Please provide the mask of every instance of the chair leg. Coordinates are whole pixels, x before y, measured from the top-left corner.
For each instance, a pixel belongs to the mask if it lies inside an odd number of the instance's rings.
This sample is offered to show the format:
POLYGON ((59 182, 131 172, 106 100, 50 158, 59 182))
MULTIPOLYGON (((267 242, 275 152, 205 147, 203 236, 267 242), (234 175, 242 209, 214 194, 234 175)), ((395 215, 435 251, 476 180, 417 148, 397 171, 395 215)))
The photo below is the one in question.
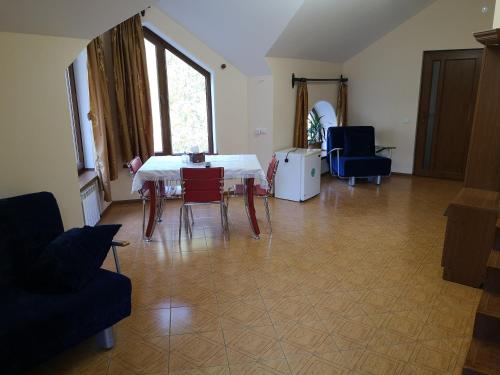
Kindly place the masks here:
POLYGON ((161 197, 158 206, 157 222, 159 223, 162 222, 162 218, 164 207, 165 202, 165 198, 161 197))
POLYGON ((349 177, 349 186, 355 186, 355 177, 349 177))
POLYGON ((184 206, 185 205, 181 204, 179 212, 179 227, 178 236, 179 242, 181 239, 182 226, 183 212, 184 206))
POLYGON ((187 235, 188 233, 189 238, 192 238, 192 231, 191 224, 189 216, 189 207, 188 205, 184 211, 184 219, 187 235))
POLYGON ((145 236, 145 224, 146 206, 146 202, 143 198, 142 202, 143 206, 142 229, 142 237, 144 240, 145 236))
POLYGON ((227 206, 224 206, 224 212, 226 227, 227 238, 229 241, 230 235, 230 230, 228 216, 228 210, 227 206))
POLYGON ((221 222, 224 233, 224 237, 228 239, 229 239, 229 226, 227 214, 227 207, 224 202, 221 202, 220 205, 221 218, 221 222))
POLYGON ((190 206, 188 206, 189 210, 189 212, 191 219, 192 224, 194 225, 194 218, 192 210, 192 207, 190 206))
POLYGON ((381 183, 381 175, 377 175, 375 181, 376 185, 380 185, 381 183))
POLYGON ((269 233, 272 234, 272 228, 271 221, 270 210, 269 205, 268 198, 266 195, 264 198, 264 201, 266 213, 269 229, 269 233))
POLYGON ((98 345, 102 348, 108 350, 114 347, 114 336, 113 332, 112 327, 109 327, 98 333, 96 337, 97 339, 98 345))
POLYGON ((221 225, 224 231, 226 230, 226 226, 224 216, 224 204, 222 201, 219 205, 220 207, 220 211, 221 225))
POLYGON ((226 205, 224 209, 225 217, 226 225, 228 233, 229 233, 230 228, 229 224, 228 213, 228 208, 226 205))
POLYGON ((112 245, 112 251, 114 259, 116 270, 118 274, 121 274, 121 269, 118 256, 117 254, 117 250, 115 245, 112 245))

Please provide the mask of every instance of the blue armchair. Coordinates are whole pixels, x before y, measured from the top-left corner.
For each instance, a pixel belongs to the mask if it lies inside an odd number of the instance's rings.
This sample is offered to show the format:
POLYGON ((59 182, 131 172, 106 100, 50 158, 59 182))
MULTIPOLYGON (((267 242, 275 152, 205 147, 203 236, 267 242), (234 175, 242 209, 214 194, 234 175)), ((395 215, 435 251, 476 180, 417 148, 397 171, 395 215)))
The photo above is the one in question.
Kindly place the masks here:
MULTIPOLYGON (((82 289, 76 292, 51 292, 27 288, 20 280, 20 276, 27 268, 29 263, 40 255, 44 248, 64 231, 62 221, 56 200, 51 193, 44 192, 8 198, 0 199, 0 358, 2 373, 17 374, 94 335, 98 335, 104 349, 112 347, 113 341, 111 326, 129 315, 131 311, 131 280, 120 274, 102 269, 98 270, 96 276, 82 289)), ((114 256, 116 248, 117 243, 113 242, 114 256)))
POLYGON ((378 156, 376 154, 374 130, 373 126, 348 126, 344 127, 329 127, 327 137, 327 150, 330 173, 341 178, 349 178, 349 186, 355 186, 355 178, 375 178, 376 184, 381 184, 381 176, 389 176, 391 172, 391 159, 386 157, 378 156))

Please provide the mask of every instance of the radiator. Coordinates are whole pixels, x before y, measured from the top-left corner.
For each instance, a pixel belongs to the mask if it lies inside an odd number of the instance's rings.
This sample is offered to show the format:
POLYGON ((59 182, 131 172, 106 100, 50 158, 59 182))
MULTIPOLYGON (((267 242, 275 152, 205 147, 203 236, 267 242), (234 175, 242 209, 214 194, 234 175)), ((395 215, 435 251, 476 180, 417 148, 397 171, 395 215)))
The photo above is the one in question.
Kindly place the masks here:
POLYGON ((93 226, 97 224, 100 219, 100 202, 99 191, 97 182, 93 182, 80 192, 83 211, 84 215, 84 219, 85 225, 93 226))

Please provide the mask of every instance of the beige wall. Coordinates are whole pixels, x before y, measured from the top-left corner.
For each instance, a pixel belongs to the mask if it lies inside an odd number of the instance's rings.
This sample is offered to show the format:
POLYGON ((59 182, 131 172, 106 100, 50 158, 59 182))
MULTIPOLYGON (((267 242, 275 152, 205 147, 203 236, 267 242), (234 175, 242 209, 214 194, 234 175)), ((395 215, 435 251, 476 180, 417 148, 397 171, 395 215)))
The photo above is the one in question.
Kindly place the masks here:
MULTIPOLYGON (((298 77, 317 78, 324 78, 339 77, 341 70, 341 65, 332 63, 309 60, 278 58, 273 58, 269 57, 267 60, 271 70, 273 78, 273 85, 274 89, 273 96, 273 151, 291 147, 293 139, 294 117, 295 111, 296 89, 292 89, 291 84, 292 72, 298 77)), ((308 85, 309 103, 309 109, 311 109, 317 101, 324 100, 331 102, 334 107, 336 106, 337 90, 337 85, 330 83, 312 83, 308 85)))
POLYGON ((499 3, 495 5, 494 18, 493 24, 493 28, 500 28, 500 1, 499 3))
POLYGON ((362 125, 371 124, 376 127, 377 143, 397 146, 393 159, 393 170, 397 172, 411 173, 413 168, 414 142, 417 116, 422 58, 423 51, 428 50, 472 48, 482 47, 473 39, 472 33, 477 31, 491 29, 494 0, 438 0, 343 64, 343 74, 349 78, 349 123, 362 125), (488 5, 490 10, 486 15, 481 12, 482 5, 488 5))
POLYGON ((271 75, 248 77, 248 132, 249 152, 257 155, 261 164, 261 166, 265 168, 271 157, 273 152, 273 79, 271 75), (257 129, 261 130, 263 134, 256 134, 257 129))
POLYGON ((66 228, 82 225, 83 221, 70 122, 68 100, 66 88, 65 70, 76 56, 87 44, 86 40, 11 33, 0 33, 0 48, 2 52, 0 74, 0 112, 2 116, 0 123, 0 169, 2 174, 0 188, 0 197, 10 196, 40 191, 49 191, 54 193, 58 202, 66 228))

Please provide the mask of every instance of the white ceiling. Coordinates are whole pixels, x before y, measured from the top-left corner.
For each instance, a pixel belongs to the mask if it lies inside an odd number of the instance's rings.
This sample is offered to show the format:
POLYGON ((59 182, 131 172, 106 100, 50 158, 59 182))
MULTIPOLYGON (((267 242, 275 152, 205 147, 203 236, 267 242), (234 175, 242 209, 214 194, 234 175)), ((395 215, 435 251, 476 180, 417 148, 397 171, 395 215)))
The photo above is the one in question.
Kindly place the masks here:
POLYGON ((343 62, 410 17, 435 0, 0 0, 0 31, 42 34, 90 39, 100 34, 151 4, 157 6, 247 75, 253 76, 270 73, 264 57, 268 56, 309 59, 336 62, 343 62))
POLYGON ((269 71, 264 56, 296 58, 338 62, 343 62, 401 23, 415 14, 435 0, 248 0, 158 0, 158 7, 237 67, 248 75, 267 74, 269 71))
POLYGON ((215 51, 221 55, 244 73, 251 76, 269 73, 265 58, 266 54, 288 23, 305 0, 164 0, 159 0, 157 6, 175 20, 182 25, 215 51))
POLYGON ((0 31, 40 34, 44 35, 61 36, 87 39, 91 39, 126 19, 155 2, 155 0, 0 0, 0 31))
POLYGON ((309 59, 336 62, 343 62, 351 57, 434 1, 435 0, 305 0, 303 5, 298 11, 268 53, 269 56, 309 59))

